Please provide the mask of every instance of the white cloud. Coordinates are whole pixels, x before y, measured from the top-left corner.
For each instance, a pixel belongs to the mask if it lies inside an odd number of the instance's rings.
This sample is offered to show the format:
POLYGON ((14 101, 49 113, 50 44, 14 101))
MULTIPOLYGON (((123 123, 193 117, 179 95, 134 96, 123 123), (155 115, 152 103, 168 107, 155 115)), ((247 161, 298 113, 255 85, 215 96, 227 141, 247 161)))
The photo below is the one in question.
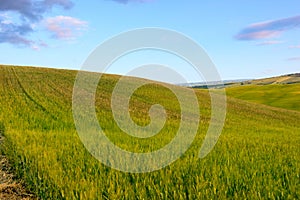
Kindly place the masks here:
POLYGON ((83 31, 87 29, 88 25, 88 23, 79 19, 67 16, 55 16, 57 17, 53 17, 45 19, 44 23, 47 30, 47 31, 51 32, 53 38, 60 39, 69 40, 76 39, 82 32, 83 31))

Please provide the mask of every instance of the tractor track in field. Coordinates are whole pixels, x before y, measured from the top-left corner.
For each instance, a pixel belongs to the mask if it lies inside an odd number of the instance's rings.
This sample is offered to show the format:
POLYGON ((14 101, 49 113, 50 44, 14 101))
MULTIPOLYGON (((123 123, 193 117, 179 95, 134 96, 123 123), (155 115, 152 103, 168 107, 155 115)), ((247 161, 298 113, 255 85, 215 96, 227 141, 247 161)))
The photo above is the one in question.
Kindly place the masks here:
POLYGON ((38 108, 48 115, 51 116, 52 119, 57 120, 57 117, 55 116, 50 112, 42 105, 35 100, 25 89, 22 84, 14 68, 12 68, 12 70, 17 82, 19 85, 22 91, 28 99, 34 103, 38 108))

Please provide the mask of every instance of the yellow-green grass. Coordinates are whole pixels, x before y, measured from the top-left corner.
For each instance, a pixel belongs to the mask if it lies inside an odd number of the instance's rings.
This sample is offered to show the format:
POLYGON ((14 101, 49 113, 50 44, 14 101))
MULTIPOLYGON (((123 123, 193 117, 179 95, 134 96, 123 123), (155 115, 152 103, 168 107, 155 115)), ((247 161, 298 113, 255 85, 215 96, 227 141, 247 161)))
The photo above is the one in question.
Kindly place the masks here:
POLYGON ((297 74, 292 74, 280 76, 267 78, 253 80, 249 82, 251 82, 251 84, 263 85, 276 84, 287 84, 296 83, 300 83, 300 77, 299 73, 297 74))
MULTIPOLYGON (((300 137, 299 112, 280 109, 250 103, 229 97, 226 124, 217 144, 211 153, 203 159, 198 159, 198 153, 209 124, 210 116, 210 102, 208 92, 196 90, 200 105, 201 117, 200 127, 195 141, 185 155, 164 169, 150 173, 140 174, 124 173, 105 166, 91 156, 80 141, 75 128, 72 116, 72 90, 77 71, 64 70, 0 66, 0 129, 4 131, 6 138, 2 151, 9 159, 18 177, 23 179, 29 188, 42 199, 227 199, 299 199, 300 171, 300 137)), ((134 139, 124 135, 113 121, 110 106, 110 98, 113 87, 118 80, 118 76, 105 75, 97 90, 97 112, 99 120, 110 139, 123 148, 140 152, 145 152, 162 147, 171 140, 180 120, 179 106, 175 97, 169 90, 155 84, 142 87, 134 94, 131 100, 131 115, 138 124, 147 124, 149 120, 147 110, 151 104, 161 103, 166 109, 168 114, 166 127, 160 134, 147 142, 141 139, 134 139)), ((139 81, 134 78, 130 81, 139 81)))
POLYGON ((231 87, 226 89, 227 95, 237 98, 267 105, 292 110, 300 111, 300 83, 296 83, 294 84, 282 84, 260 85, 247 85, 243 86, 231 87))

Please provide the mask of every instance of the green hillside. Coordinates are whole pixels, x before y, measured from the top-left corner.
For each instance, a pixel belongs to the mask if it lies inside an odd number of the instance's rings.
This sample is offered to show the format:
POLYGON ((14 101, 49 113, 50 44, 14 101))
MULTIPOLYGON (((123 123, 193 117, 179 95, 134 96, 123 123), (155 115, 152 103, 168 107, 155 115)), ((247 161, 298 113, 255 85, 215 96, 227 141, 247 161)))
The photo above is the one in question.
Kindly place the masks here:
MULTIPOLYGON (((28 188, 42 199, 299 199, 300 171, 300 159, 299 155, 300 143, 300 112, 292 111, 255 104, 229 97, 227 101, 227 117, 224 129, 216 146, 210 154, 203 159, 198 159, 198 154, 208 127, 210 119, 210 99, 207 91, 196 90, 200 106, 201 118, 198 133, 190 149, 181 158, 165 168, 154 172, 137 174, 120 172, 105 166, 90 155, 81 142, 76 132, 72 114, 72 94, 76 71, 39 68, 0 66, 0 128, 6 138, 1 148, 2 153, 6 155, 12 165, 16 175, 24 180, 28 188)), ((98 119, 109 138, 120 147, 129 151, 140 152, 149 152, 160 148, 170 142, 179 126, 180 118, 180 107, 175 95, 169 90, 155 83, 144 86, 136 91, 130 100, 131 116, 136 123, 142 125, 149 123, 148 109, 151 105, 159 103, 164 106, 168 117, 165 126, 158 135, 148 139, 140 139, 131 137, 123 133, 114 121, 111 113, 110 102, 111 94, 120 76, 105 75, 97 88, 96 102, 98 119)), ((128 79, 128 85, 140 79, 128 79)))
POLYGON ((300 83, 296 83, 294 84, 282 84, 260 85, 247 85, 243 86, 231 87, 226 89, 227 95, 237 98, 250 101, 252 102, 259 103, 271 106, 282 108, 293 110, 300 111, 300 83))

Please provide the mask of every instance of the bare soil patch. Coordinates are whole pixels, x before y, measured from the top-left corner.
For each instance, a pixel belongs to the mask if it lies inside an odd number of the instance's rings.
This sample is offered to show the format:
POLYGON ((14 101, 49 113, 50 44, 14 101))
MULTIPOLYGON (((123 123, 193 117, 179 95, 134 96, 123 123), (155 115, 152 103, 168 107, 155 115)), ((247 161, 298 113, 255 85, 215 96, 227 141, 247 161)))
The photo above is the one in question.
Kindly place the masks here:
MULTIPOLYGON (((37 198, 32 194, 25 189, 24 184, 20 181, 15 179, 8 161, 5 156, 1 155, 1 152, 0 155, 0 200, 36 200, 37 198)), ((2 142, 3 138, 0 134, 0 146, 2 142)))

